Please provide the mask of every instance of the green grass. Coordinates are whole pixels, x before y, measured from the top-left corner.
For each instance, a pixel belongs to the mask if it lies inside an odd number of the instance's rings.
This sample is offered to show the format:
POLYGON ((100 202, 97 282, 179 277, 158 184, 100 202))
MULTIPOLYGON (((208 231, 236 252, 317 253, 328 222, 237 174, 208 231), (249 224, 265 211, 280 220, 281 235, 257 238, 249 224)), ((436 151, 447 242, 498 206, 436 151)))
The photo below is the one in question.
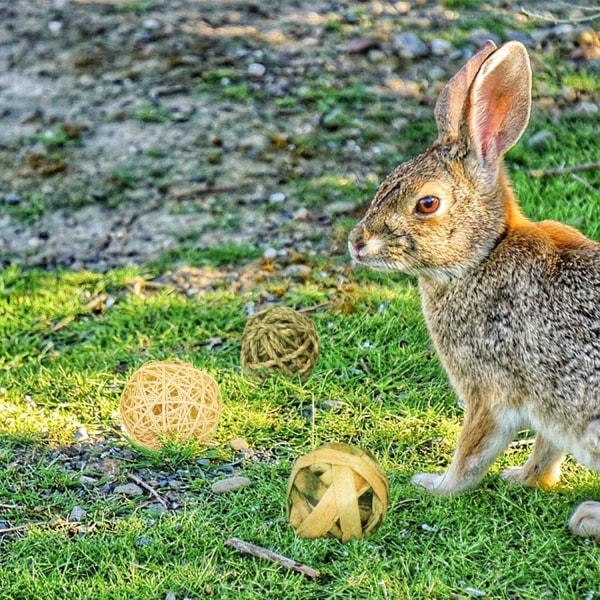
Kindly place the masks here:
MULTIPOLYGON (((498 477, 502 468, 524 462, 528 452, 519 446, 504 452, 477 490, 454 498, 436 498, 410 486, 410 475, 423 470, 441 471, 450 460, 463 415, 430 344, 420 311, 418 294, 412 279, 347 270, 333 259, 313 263, 313 277, 301 284, 269 280, 250 291, 237 294, 226 286, 190 298, 171 289, 147 289, 136 295, 136 282, 186 264, 215 269, 243 266, 261 256, 254 247, 225 246, 203 250, 183 245, 151 264, 102 274, 7 267, 0 276, 0 527, 19 528, 0 537, 0 599, 162 599, 172 592, 177 598, 430 599, 485 597, 507 599, 580 599, 600 596, 600 558, 597 545, 570 536, 565 522, 578 501, 600 497, 598 477, 574 463, 567 463, 561 485, 553 492, 512 488, 498 477), (343 544, 333 539, 299 540, 285 521, 285 485, 295 458, 329 441, 347 442, 374 452, 390 479, 391 505, 383 525, 371 539, 343 544), (170 358, 186 360, 211 373, 221 385, 225 407, 212 445, 198 451, 174 446, 154 454, 133 449, 120 433, 119 398, 128 376, 146 361, 170 358), (276 377, 261 383, 241 371, 239 361, 240 341, 249 305, 276 297, 286 305, 308 309, 321 335, 321 354, 315 372, 306 383, 276 377), (237 555, 223 544, 231 535, 259 544, 321 570, 315 582, 266 562, 237 555), (132 500, 112 494, 110 485, 129 482, 132 474, 152 483, 162 497, 170 496, 169 477, 178 481, 175 505, 161 512, 149 493, 132 500), (214 495, 210 484, 229 469, 251 478, 252 485, 230 495, 214 495), (242 460, 229 448, 229 440, 245 437, 256 457, 242 460), (75 505, 88 511, 84 523, 68 523, 68 516, 75 505), (107 297, 97 311, 87 308, 92 298, 107 297), (82 426, 90 433, 90 441, 76 441, 82 426), (117 465, 116 474, 108 474, 107 460, 117 465), (95 483, 81 484, 80 476, 91 477, 95 483)), ((569 223, 600 240, 600 177, 597 171, 531 179, 530 169, 548 169, 596 160, 600 116, 566 116, 558 123, 537 110, 523 141, 509 153, 507 164, 526 215, 534 219, 552 218, 569 223), (556 141, 541 153, 528 149, 527 138, 543 128, 554 133, 556 141)), ((360 86, 343 89, 310 89, 302 96, 306 106, 324 111, 340 107, 364 129, 390 121, 391 107, 360 86)), ((373 193, 376 183, 335 175, 291 182, 295 192, 309 208, 339 199, 361 202, 373 193)), ((432 120, 416 120, 387 140, 399 153, 381 155, 381 166, 387 168, 429 144, 435 136, 432 120)), ((138 172, 127 167, 112 174, 122 188, 137 186, 138 172)), ((592 78, 564 79, 582 92, 591 89, 592 78)), ((318 154, 317 137, 293 140, 318 154)), ((334 223, 335 235, 344 236, 352 222, 334 223)), ((215 71, 206 81, 216 83, 228 73, 215 71)), ((42 210, 41 200, 31 199, 30 211, 42 210)))
MULTIPOLYGON (((107 274, 25 271, 10 266, 0 277, 0 405, 4 419, 0 435, 0 520, 13 527, 27 526, 0 541, 0 587, 3 598, 87 599, 164 598, 171 592, 178 598, 437 598, 468 597, 478 589, 491 598, 583 598, 600 591, 598 548, 568 534, 565 520, 578 501, 600 494, 598 482, 588 471, 570 463, 559 491, 547 493, 510 487, 497 476, 500 469, 523 461, 527 452, 513 448, 500 459, 477 491, 454 498, 435 498, 413 488, 408 481, 415 471, 442 469, 450 459, 462 414, 430 345, 421 317, 417 290, 409 279, 349 272, 350 282, 340 288, 336 270, 323 277, 330 265, 315 264, 315 278, 287 289, 283 303, 308 309, 320 333, 323 348, 315 371, 307 383, 276 377, 261 383, 239 369, 239 339, 246 321, 246 305, 268 295, 273 282, 241 295, 224 290, 189 298, 166 289, 135 295, 133 282, 149 270, 119 270, 107 274), (329 441, 343 441, 373 451, 391 480, 390 513, 375 536, 365 541, 305 540, 297 538, 287 523, 284 510, 285 486, 294 458, 329 441), (119 434, 118 400, 127 377, 147 360, 178 357, 208 371, 220 382, 225 407, 213 444, 198 452, 171 447, 158 454, 135 451, 119 434), (118 464, 116 482, 125 483, 132 472, 145 480, 176 477, 180 482, 177 508, 160 513, 148 494, 133 500, 102 491, 111 478, 98 469, 108 457, 118 464), (223 544, 232 535, 264 546, 321 570, 316 582, 260 560, 239 556, 223 544), (253 485, 230 495, 213 495, 209 486, 231 462, 253 485), (239 461, 226 442, 244 436, 260 460, 239 461), (105 311, 86 312, 85 305, 101 293, 113 299, 105 311), (66 522, 74 505, 88 511, 83 525, 66 522), (84 425, 93 441, 76 443, 73 436, 84 425), (79 483, 80 475, 95 477, 93 486, 79 483), (218 337, 222 341, 211 349, 209 341, 218 337)), ((247 259, 249 250, 226 247, 195 257, 195 263, 216 266, 247 259)), ((156 489, 166 498, 170 489, 159 482, 156 489)))

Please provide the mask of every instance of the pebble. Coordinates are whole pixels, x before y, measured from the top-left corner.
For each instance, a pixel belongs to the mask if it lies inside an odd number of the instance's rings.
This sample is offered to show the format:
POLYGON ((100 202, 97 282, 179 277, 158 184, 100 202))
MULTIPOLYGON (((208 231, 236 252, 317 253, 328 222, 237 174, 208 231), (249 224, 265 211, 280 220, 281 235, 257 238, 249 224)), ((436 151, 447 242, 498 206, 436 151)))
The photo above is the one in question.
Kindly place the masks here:
POLYGON ((331 203, 325 207, 325 211, 328 216, 335 216, 347 214, 352 213, 356 208, 355 203, 350 201, 339 201, 331 203))
POLYGON ((248 443, 245 439, 241 438, 235 438, 237 439, 230 440, 229 445, 231 449, 237 452, 241 452, 240 451, 249 449, 249 447, 248 443))
POLYGON ((326 400, 320 403, 320 408, 325 411, 334 411, 339 410, 343 408, 343 403, 339 401, 335 400, 326 400))
POLYGON ((268 200, 270 204, 278 204, 282 203, 286 200, 286 196, 284 193, 280 192, 275 192, 270 194, 268 200))
POLYGON ((582 101, 577 104, 575 108, 575 112, 582 114, 589 115, 598 113, 600 110, 600 108, 598 104, 591 102, 584 102, 582 101))
POLYGON ((147 30, 154 30, 159 29, 160 25, 159 21, 153 18, 148 18, 143 21, 143 28, 147 30))
POLYGON ((235 491, 241 488, 250 486, 251 482, 248 478, 244 477, 230 477, 230 478, 219 480, 213 483, 211 487, 213 493, 220 494, 231 492, 235 491))
POLYGON ((78 506, 74 506, 69 514, 68 521, 72 523, 75 523, 84 521, 87 515, 87 511, 82 508, 78 506))
POLYGON ((526 143, 527 147, 533 150, 542 150, 547 149, 550 145, 556 141, 556 137, 551 131, 543 129, 535 133, 528 139, 526 143))
POLYGON ((307 265, 298 264, 294 264, 286 267, 283 272, 284 276, 292 278, 301 281, 306 281, 310 278, 311 272, 311 268, 307 265))
POLYGON ((243 150, 252 150, 260 152, 267 150, 270 146, 271 143, 269 138, 265 135, 259 134, 253 134, 239 141, 239 148, 243 150))
POLYGON ((450 41, 443 39, 435 39, 430 42, 431 53, 436 56, 448 56, 453 49, 453 45, 450 41))
POLYGON ((401 58, 412 59, 427 56, 429 53, 429 48, 417 35, 410 32, 403 32, 393 37, 392 46, 394 50, 401 58))
POLYGON ((526 46, 530 47, 534 46, 534 41, 532 37, 526 33, 521 31, 515 30, 505 30, 505 36, 507 41, 517 41, 521 43, 526 46))
POLYGON ((141 487, 133 483, 129 483, 116 486, 113 491, 113 494, 120 494, 129 497, 135 497, 143 495, 143 491, 141 487))
POLYGON ((276 258, 278 254, 277 250, 273 248, 269 247, 263 252, 263 258, 266 260, 272 260, 276 258))
POLYGON ((247 70, 247 74, 253 77, 263 77, 266 72, 266 68, 263 64, 254 62, 248 65, 247 70))
POLYGON ((20 194, 16 193, 10 193, 5 196, 4 200, 5 204, 14 206, 19 204, 23 201, 23 197, 20 194))
POLYGON ((310 221, 312 217, 311 213, 310 212, 306 207, 302 207, 293 213, 293 220, 298 221, 310 221))
POLYGON ((97 481, 95 478, 89 476, 83 475, 79 477, 78 481, 80 485, 87 486, 91 486, 96 485, 97 481))
POLYGON ((55 35, 57 35, 61 32, 63 25, 61 21, 50 21, 48 24, 48 28, 51 33, 55 35))
POLYGON ((73 436, 74 441, 85 441, 89 439, 89 435, 85 426, 80 426, 75 432, 73 436))
POLYGON ((479 28, 472 31, 468 37, 469 41, 479 47, 483 46, 487 40, 492 40, 496 45, 500 45, 501 41, 500 37, 492 33, 487 30, 482 28, 479 28))

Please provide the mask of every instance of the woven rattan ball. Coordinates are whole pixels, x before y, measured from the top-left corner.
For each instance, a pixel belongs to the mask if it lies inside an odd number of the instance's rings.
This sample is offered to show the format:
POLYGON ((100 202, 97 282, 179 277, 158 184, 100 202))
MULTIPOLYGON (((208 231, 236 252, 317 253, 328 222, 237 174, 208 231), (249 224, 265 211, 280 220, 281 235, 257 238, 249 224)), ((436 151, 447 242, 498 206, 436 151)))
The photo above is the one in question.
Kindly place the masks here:
POLYGON ((264 378, 274 373, 281 373, 289 377, 297 375, 304 381, 310 376, 316 364, 319 352, 320 340, 315 324, 309 317, 289 307, 272 307, 258 313, 248 319, 241 340, 241 364, 246 371, 264 378))
POLYGON ((189 363, 166 360, 146 363, 131 376, 122 395, 120 403, 120 411, 124 427, 133 440, 142 446, 151 449, 159 448, 165 440, 181 441, 193 438, 200 444, 208 442, 214 433, 222 410, 221 394, 217 382, 208 374, 195 368, 189 363))
POLYGON ((387 477, 372 454, 345 444, 328 444, 298 459, 293 466, 288 483, 286 495, 286 508, 288 519, 297 534, 305 538, 334 537, 346 541, 352 538, 360 539, 375 532, 384 519, 388 507, 389 485, 387 477))

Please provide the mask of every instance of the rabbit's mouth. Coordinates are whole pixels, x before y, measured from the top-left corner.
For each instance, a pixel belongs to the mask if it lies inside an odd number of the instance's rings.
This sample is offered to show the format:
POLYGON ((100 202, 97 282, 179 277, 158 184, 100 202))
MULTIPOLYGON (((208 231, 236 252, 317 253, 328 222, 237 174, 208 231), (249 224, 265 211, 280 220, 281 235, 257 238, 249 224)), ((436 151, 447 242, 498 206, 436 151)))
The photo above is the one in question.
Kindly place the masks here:
POLYGON ((348 249, 351 257, 354 263, 376 270, 380 271, 413 273, 413 268, 404 260, 390 257, 385 255, 387 254, 384 242, 377 238, 373 237, 365 245, 356 244, 351 241, 348 242, 348 249))
POLYGON ((466 268, 462 265, 432 265, 424 264, 411 254, 410 250, 404 249, 400 255, 390 255, 386 250, 385 244, 373 237, 365 246, 356 246, 350 240, 348 244, 349 252, 354 263, 374 270, 388 272, 398 272, 443 283, 447 283, 453 279, 464 275, 466 268))

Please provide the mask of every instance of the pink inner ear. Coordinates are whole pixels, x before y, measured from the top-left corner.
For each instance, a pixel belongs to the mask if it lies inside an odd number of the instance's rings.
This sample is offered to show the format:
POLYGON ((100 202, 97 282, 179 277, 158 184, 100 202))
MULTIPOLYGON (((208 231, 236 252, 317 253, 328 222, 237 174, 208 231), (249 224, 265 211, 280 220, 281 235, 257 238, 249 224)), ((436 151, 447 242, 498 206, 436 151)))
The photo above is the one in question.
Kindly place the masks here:
POLYGON ((482 87, 481 94, 487 99, 486 105, 494 108, 491 110, 482 110, 481 104, 476 110, 475 116, 475 126, 477 130, 481 153, 482 157, 487 158, 491 155, 498 155, 505 151, 502 147, 502 142, 503 138, 501 130, 506 120, 507 113, 510 111, 510 98, 502 88, 502 85, 495 81, 487 81, 482 87))
POLYGON ((511 147, 518 141, 528 121, 530 105, 531 73, 526 51, 519 43, 508 43, 492 54, 479 71, 471 87, 468 108, 468 124, 471 141, 478 155, 487 162, 497 161, 511 147))

